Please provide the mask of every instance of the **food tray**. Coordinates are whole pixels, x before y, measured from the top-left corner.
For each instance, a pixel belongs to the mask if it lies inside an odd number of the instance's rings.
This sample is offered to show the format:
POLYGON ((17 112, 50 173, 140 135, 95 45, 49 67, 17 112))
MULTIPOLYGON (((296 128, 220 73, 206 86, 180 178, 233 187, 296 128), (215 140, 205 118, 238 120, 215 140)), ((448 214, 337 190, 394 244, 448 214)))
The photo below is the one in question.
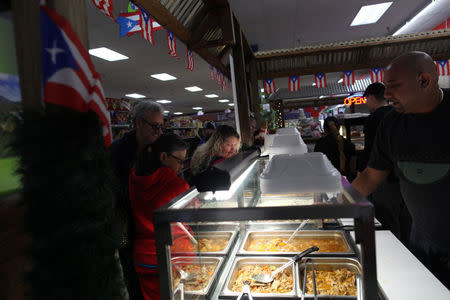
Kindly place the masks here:
MULTIPOLYGON (((175 257, 171 260, 172 264, 184 265, 182 264, 205 265, 212 265, 210 264, 216 265, 215 269, 213 273, 209 278, 209 281, 206 287, 200 290, 194 291, 185 291, 185 295, 195 295, 204 296, 208 295, 211 290, 213 283, 217 278, 223 262, 223 257, 196 257, 190 256, 192 257, 175 257)), ((176 288, 174 286, 174 291, 176 288)))
POLYGON ((200 255, 226 255, 231 247, 234 241, 238 231, 196 231, 193 237, 199 240, 203 238, 215 239, 228 238, 228 242, 226 247, 220 251, 182 251, 172 250, 172 256, 176 256, 193 255, 191 254, 200 255))
MULTIPOLYGON (((293 230, 283 230, 275 231, 248 231, 240 248, 238 254, 241 255, 279 255, 292 256, 310 247, 310 246, 300 251, 287 252, 277 251, 249 251, 247 250, 252 240, 256 238, 282 239, 286 241, 293 232, 293 230)), ((323 239, 328 238, 337 239, 341 241, 345 250, 346 251, 339 252, 316 252, 311 253, 312 256, 323 255, 353 255, 354 252, 347 240, 343 231, 337 230, 302 230, 297 233, 295 238, 299 237, 297 236, 308 238, 316 238, 323 239)))
MULTIPOLYGON (((290 261, 290 258, 278 257, 260 257, 237 257, 234 262, 230 272, 227 277, 228 278, 223 288, 222 292, 220 296, 221 299, 234 299, 241 293, 232 291, 230 285, 237 279, 238 275, 238 271, 241 266, 250 265, 274 265, 278 267, 290 261)), ((287 293, 252 293, 253 298, 260 297, 267 297, 288 298, 292 298, 296 297, 297 293, 296 283, 295 281, 298 276, 296 276, 296 269, 294 264, 288 268, 292 275, 293 283, 292 291, 287 293)))
MULTIPOLYGON (((314 270, 328 270, 332 271, 341 268, 345 268, 351 271, 355 272, 360 275, 362 274, 362 269, 360 263, 356 259, 348 258, 340 258, 318 257, 312 258, 304 258, 299 261, 296 266, 297 268, 297 273, 296 273, 298 277, 295 282, 298 284, 297 289, 298 293, 301 297, 302 292, 303 280, 303 273, 305 265, 304 262, 307 260, 313 262, 314 266, 314 270)), ((318 295, 319 298, 328 298, 332 297, 334 299, 356 299, 358 296, 332 295, 318 295)), ((305 297, 312 299, 313 295, 306 293, 305 297)), ((309 272, 311 267, 308 263, 308 270, 309 272)), ((362 284, 360 280, 360 287, 362 287, 362 284)))

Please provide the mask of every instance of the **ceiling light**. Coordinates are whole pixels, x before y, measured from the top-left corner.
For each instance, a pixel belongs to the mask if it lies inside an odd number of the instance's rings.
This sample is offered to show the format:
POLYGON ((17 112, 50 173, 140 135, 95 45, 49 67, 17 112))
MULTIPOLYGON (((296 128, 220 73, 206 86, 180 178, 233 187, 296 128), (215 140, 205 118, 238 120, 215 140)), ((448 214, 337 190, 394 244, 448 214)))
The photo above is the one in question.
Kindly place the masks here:
POLYGON ((362 6, 358 13, 353 20, 350 26, 355 26, 376 23, 392 4, 392 2, 384 2, 386 3, 382 3, 371 5, 362 6))
POLYGON ((167 114, 171 112, 166 110, 165 109, 164 114, 167 114))
POLYGON ((203 108, 201 107, 194 107, 192 109, 196 110, 200 110, 203 108))
POLYGON ((231 106, 234 106, 234 103, 230 103, 227 105, 231 106))
POLYGON ((217 101, 220 101, 218 102, 225 103, 230 101, 227 99, 222 99, 217 101))
POLYGON ((126 56, 105 47, 101 47, 99 48, 91 49, 89 50, 89 54, 100 58, 109 61, 116 61, 120 60, 129 59, 130 58, 126 56))
POLYGON ((181 115, 184 113, 180 112, 175 112, 172 114, 177 115, 181 115))
POLYGON ((185 89, 191 92, 195 92, 202 91, 202 89, 196 86, 193 86, 189 87, 185 87, 185 89))
POLYGON ((316 83, 312 83, 312 86, 316 86, 316 83))
POLYGON ((218 95, 214 94, 209 94, 205 95, 205 97, 210 98, 215 98, 220 97, 218 95))
POLYGON ((339 81, 338 79, 338 83, 342 83, 343 82, 343 78, 342 77, 339 81))
POLYGON ((204 112, 202 111, 198 111, 197 114, 199 116, 204 115, 204 112))
POLYGON ((137 99, 143 98, 147 97, 146 96, 136 93, 130 93, 132 94, 127 94, 124 96, 137 99))
POLYGON ((167 104, 173 102, 169 100, 157 100, 156 102, 163 104, 167 104))
POLYGON ((157 74, 149 75, 152 77, 159 80, 164 81, 174 80, 177 79, 177 78, 169 74, 165 73, 159 73, 161 74, 157 74))
POLYGON ((408 26, 413 25, 413 23, 416 23, 423 15, 427 14, 437 1, 433 1, 430 3, 416 15, 409 21, 405 24, 392 35, 395 36, 401 34, 405 31, 408 26))
POLYGON ((261 88, 260 91, 263 92, 264 92, 264 88, 261 88))

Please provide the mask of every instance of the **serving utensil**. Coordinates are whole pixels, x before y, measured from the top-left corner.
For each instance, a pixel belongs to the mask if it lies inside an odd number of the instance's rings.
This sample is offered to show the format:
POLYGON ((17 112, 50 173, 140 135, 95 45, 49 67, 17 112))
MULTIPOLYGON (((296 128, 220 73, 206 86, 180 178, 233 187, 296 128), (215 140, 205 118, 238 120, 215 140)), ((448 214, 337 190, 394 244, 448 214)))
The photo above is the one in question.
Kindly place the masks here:
POLYGON ((309 262, 311 266, 313 287, 314 295, 314 300, 317 300, 317 291, 316 284, 314 267, 314 263, 309 259, 308 258, 305 262, 304 275, 303 280, 302 295, 301 299, 304 300, 305 295, 306 291, 307 270, 307 268, 309 262))
POLYGON ((306 219, 304 220, 303 220, 297 228, 291 235, 286 242, 287 245, 293 238, 297 233, 299 231, 306 225, 309 220, 310 219, 306 219))
POLYGON ((187 235, 193 244, 196 245, 198 244, 198 242, 181 222, 176 222, 177 226, 181 228, 183 232, 187 235))
POLYGON ((244 284, 243 287, 242 292, 239 294, 236 300, 240 300, 241 299, 243 295, 247 295, 247 296, 249 300, 253 300, 253 299, 250 288, 250 282, 251 281, 247 280, 242 283, 244 284))
POLYGON ((311 253, 312 252, 317 251, 320 249, 316 246, 314 246, 296 255, 287 263, 283 265, 271 273, 270 274, 264 273, 257 274, 252 276, 252 280, 263 283, 271 283, 276 275, 281 272, 287 268, 306 255, 311 253))

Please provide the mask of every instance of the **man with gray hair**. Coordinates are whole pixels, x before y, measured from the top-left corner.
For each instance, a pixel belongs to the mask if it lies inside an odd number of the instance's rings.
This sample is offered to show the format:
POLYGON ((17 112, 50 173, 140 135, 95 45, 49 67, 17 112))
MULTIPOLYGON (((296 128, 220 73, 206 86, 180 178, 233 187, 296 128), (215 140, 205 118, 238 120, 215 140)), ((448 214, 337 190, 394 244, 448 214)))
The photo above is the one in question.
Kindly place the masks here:
POLYGON ((412 226, 409 247, 415 255, 446 287, 450 289, 450 227, 448 223, 450 212, 450 199, 449 195, 450 179, 450 132, 447 128, 450 111, 450 89, 440 89, 438 82, 438 75, 434 61, 428 54, 421 52, 411 52, 394 59, 386 69, 384 79, 386 89, 384 94, 391 102, 395 110, 387 114, 379 125, 368 166, 351 184, 364 196, 371 194, 393 171, 398 176, 402 195, 412 217, 412 226))
POLYGON ((160 104, 147 100, 138 103, 134 108, 132 114, 134 129, 120 139, 113 142, 110 148, 111 154, 112 164, 120 184, 117 197, 117 208, 119 220, 123 229, 121 248, 119 252, 121 262, 130 297, 130 300, 143 299, 140 290, 139 283, 134 268, 132 257, 132 245, 128 242, 132 240, 134 225, 128 194, 129 173, 135 162, 137 155, 145 146, 154 142, 163 133, 163 108, 160 104))

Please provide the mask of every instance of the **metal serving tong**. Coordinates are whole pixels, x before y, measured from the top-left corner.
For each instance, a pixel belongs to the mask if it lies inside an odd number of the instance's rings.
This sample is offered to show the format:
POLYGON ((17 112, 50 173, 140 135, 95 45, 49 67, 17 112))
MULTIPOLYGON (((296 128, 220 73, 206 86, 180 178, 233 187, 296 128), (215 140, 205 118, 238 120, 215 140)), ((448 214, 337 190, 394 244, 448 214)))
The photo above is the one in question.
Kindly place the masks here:
POLYGON ((311 253, 312 252, 317 251, 320 249, 316 246, 314 246, 296 255, 287 263, 283 265, 274 271, 270 274, 263 273, 257 274, 252 276, 252 279, 258 282, 265 283, 269 283, 273 281, 275 276, 287 268, 306 255, 311 253))
POLYGON ((301 299, 304 300, 304 299, 306 291, 307 270, 308 264, 309 262, 311 266, 313 286, 314 294, 314 299, 317 300, 317 292, 315 276, 314 265, 313 261, 310 259, 306 259, 304 263, 305 264, 304 271, 303 284, 302 291, 302 295, 301 299))
POLYGON ((247 296, 249 300, 253 300, 253 299, 250 288, 250 282, 251 281, 247 280, 243 282, 243 287, 242 291, 239 295, 236 300, 240 300, 241 299, 243 295, 247 295, 247 296))

